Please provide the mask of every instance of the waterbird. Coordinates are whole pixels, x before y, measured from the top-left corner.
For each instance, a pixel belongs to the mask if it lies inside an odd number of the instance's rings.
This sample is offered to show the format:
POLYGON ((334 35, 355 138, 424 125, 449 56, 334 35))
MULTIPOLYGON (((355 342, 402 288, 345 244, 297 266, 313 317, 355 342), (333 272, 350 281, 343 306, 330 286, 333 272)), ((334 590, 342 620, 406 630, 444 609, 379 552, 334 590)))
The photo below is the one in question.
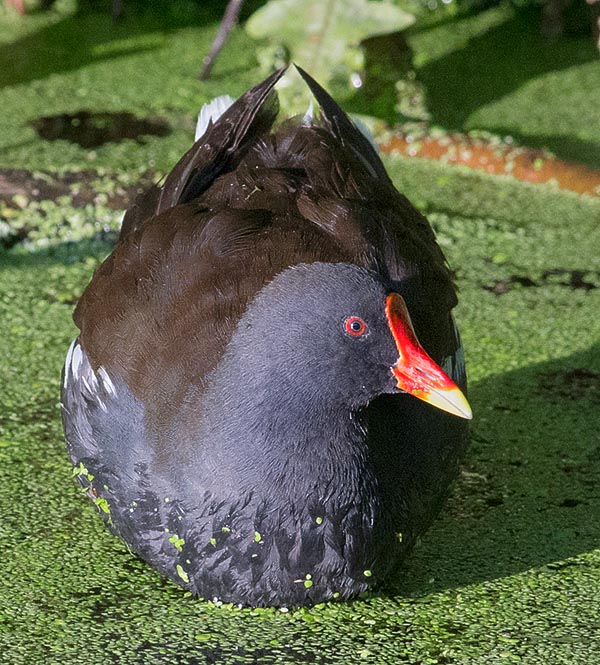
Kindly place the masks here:
POLYGON ((471 410, 465 396, 466 380, 463 349, 452 311, 458 301, 452 275, 428 221, 394 187, 371 141, 309 74, 297 68, 317 103, 306 114, 279 122, 276 84, 284 72, 280 69, 236 100, 221 97, 201 111, 197 139, 165 179, 141 195, 126 213, 116 247, 96 271, 73 312, 79 334, 69 348, 63 373, 61 402, 66 441, 75 475, 110 527, 131 550, 177 584, 205 599, 251 606, 309 606, 325 600, 347 600, 382 582, 406 555, 441 507, 464 449, 471 410))

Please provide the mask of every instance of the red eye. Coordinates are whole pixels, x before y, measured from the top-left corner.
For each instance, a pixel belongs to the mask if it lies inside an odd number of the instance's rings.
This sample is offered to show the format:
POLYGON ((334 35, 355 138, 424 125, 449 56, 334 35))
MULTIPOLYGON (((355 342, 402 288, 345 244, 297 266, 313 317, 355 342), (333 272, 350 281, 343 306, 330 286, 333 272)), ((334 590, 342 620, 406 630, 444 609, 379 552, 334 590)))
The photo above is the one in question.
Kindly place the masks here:
POLYGON ((344 323, 345 332, 352 336, 358 337, 364 334, 367 330, 367 326, 364 320, 355 316, 353 316, 346 319, 344 323))

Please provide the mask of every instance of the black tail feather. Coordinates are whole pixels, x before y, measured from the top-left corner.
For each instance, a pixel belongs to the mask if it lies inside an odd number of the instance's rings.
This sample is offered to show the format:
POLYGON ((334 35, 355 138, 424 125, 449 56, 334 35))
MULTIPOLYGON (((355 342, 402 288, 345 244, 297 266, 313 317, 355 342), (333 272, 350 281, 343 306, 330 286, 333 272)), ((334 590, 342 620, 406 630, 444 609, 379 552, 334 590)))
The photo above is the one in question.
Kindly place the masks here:
POLYGON ((304 70, 300 66, 294 65, 309 88, 321 108, 322 119, 328 129, 341 141, 343 145, 351 149, 357 158, 365 165, 372 175, 385 181, 391 183, 384 167, 375 149, 370 142, 326 91, 304 70))
POLYGON ((211 182, 226 168, 233 154, 239 156, 248 137, 253 137, 258 131, 267 130, 273 123, 278 113, 278 100, 273 88, 284 73, 285 67, 275 72, 264 81, 241 96, 208 130, 181 159, 168 176, 163 186, 156 210, 156 215, 178 204, 186 203, 198 197, 211 182))

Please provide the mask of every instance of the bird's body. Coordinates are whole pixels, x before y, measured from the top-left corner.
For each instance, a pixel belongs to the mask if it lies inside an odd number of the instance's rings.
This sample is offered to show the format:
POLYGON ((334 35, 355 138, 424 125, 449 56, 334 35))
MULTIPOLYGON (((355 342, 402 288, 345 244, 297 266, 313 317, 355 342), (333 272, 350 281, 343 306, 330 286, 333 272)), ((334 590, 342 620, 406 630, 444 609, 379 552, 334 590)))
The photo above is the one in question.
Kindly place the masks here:
MULTIPOLYGON (((78 305, 74 318, 81 332, 68 353, 63 382, 63 416, 68 447, 80 478, 116 533, 137 553, 167 576, 200 596, 251 605, 299 605, 356 595, 384 577, 432 520, 454 475, 465 439, 465 421, 423 402, 423 390, 392 369, 404 344, 421 354, 410 324, 429 355, 464 389, 465 379, 460 341, 450 313, 457 300, 448 268, 426 220, 394 189, 375 151, 324 91, 304 75, 322 109, 321 118, 290 121, 274 131, 276 74, 243 96, 212 123, 160 187, 151 188, 127 213, 117 247, 96 273, 78 305)), ((437 372, 425 354, 421 374, 437 372)))

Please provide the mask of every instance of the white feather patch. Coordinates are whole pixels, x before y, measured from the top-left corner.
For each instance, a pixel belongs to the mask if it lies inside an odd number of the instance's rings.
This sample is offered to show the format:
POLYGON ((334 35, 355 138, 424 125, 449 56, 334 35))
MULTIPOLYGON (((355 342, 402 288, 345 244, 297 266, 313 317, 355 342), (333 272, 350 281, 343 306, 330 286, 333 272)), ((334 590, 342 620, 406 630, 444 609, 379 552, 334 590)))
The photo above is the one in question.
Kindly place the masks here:
POLYGON ((114 385, 110 377, 106 371, 103 367, 99 367, 98 374, 107 392, 112 396, 116 396, 116 390, 114 385))
POLYGON ((235 99, 228 95, 223 95, 213 99, 211 102, 202 106, 198 117, 195 135, 195 141, 202 137, 206 132, 211 121, 214 123, 217 119, 221 117, 226 110, 234 103, 235 99))
POLYGON ((304 115, 302 120, 302 124, 306 126, 310 126, 314 117, 314 107, 312 99, 311 99, 308 106, 307 110, 304 115))
POLYGON ((79 344, 75 344, 71 357, 70 368, 73 375, 76 379, 79 379, 80 373, 81 364, 83 359, 83 355, 79 344))
POLYGON ((73 352, 76 342, 74 339, 69 347, 65 362, 64 372, 63 387, 67 387, 68 377, 71 365, 73 352))

